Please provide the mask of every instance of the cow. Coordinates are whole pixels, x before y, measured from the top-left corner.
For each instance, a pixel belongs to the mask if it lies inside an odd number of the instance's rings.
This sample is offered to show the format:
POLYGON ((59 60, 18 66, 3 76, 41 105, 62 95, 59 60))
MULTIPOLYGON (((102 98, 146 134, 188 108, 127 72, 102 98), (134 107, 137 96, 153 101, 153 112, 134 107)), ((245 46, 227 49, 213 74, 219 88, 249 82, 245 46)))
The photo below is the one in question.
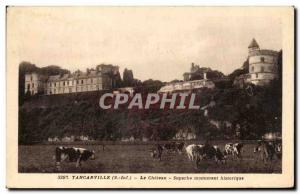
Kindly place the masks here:
POLYGON ((241 143, 229 143, 225 145, 224 150, 224 154, 227 155, 232 155, 233 157, 242 158, 242 152, 243 144, 241 143))
POLYGON ((197 145, 196 144, 193 144, 189 145, 185 148, 188 158, 190 161, 194 161, 194 160, 196 156, 195 155, 197 147, 197 145))
POLYGON ((59 168, 60 168, 60 166, 61 162, 65 161, 70 162, 76 162, 76 167, 80 167, 81 165, 81 161, 86 161, 89 159, 94 160, 95 158, 95 151, 82 148, 69 147, 59 146, 61 147, 56 147, 55 152, 56 167, 59 168))
POLYGON ((168 143, 163 146, 164 149, 168 152, 174 152, 174 153, 176 152, 181 153, 183 151, 185 143, 184 145, 184 142, 170 142, 172 143, 168 143))
POLYGON ((201 148, 199 149, 202 149, 201 153, 203 154, 202 157, 197 158, 200 159, 214 159, 216 163, 220 162, 222 163, 226 163, 226 158, 219 147, 216 145, 210 146, 212 145, 206 144, 201 148))
POLYGON ((170 142, 172 143, 168 143, 164 144, 163 148, 168 152, 175 152, 176 150, 176 142, 170 142))
POLYGON ((185 143, 183 142, 179 143, 178 141, 176 144, 176 148, 179 153, 182 153, 184 148, 185 143))
POLYGON ((275 146, 273 142, 268 142, 263 140, 259 140, 257 145, 254 149, 254 153, 260 154, 259 155, 260 159, 266 163, 272 160, 275 153, 276 153, 275 146))
POLYGON ((194 144, 190 144, 192 145, 188 145, 185 149, 189 160, 192 161, 196 160, 198 156, 199 158, 200 156, 198 150, 199 152, 199 148, 203 147, 205 145, 201 144, 198 145, 194 144))
POLYGON ((275 145, 275 152, 277 156, 278 159, 281 159, 282 157, 282 143, 280 142, 276 142, 275 145))
POLYGON ((151 157, 156 158, 157 158, 161 161, 163 150, 163 146, 162 146, 159 144, 157 144, 155 148, 151 150, 151 157))
POLYGON ((214 145, 213 147, 215 150, 215 160, 218 164, 218 162, 225 163, 226 163, 226 157, 222 152, 220 148, 218 146, 214 145))
POLYGON ((215 145, 213 146, 212 146, 208 144, 201 144, 197 145, 194 144, 187 146, 186 150, 189 158, 192 161, 196 161, 197 166, 201 160, 208 160, 213 159, 217 162, 216 163, 220 162, 224 163, 226 162, 226 158, 219 147, 215 145))

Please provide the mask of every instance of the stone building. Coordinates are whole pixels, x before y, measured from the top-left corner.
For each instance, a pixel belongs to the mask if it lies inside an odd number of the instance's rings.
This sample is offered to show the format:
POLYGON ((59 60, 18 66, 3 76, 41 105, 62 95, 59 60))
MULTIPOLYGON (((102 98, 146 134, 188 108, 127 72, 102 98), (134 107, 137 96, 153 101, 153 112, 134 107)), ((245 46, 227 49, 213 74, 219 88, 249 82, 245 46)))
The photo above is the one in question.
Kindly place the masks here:
POLYGON ((235 78, 234 83, 234 85, 241 87, 243 87, 249 83, 251 83, 255 85, 259 85, 261 86, 266 85, 272 80, 278 78, 278 60, 279 52, 271 50, 261 49, 255 39, 254 38, 248 47, 248 53, 249 67, 248 72, 247 74, 243 74, 235 78))
POLYGON ((194 90, 200 89, 203 88, 208 88, 212 89, 215 88, 215 84, 210 80, 208 80, 206 79, 206 75, 204 74, 205 79, 199 80, 188 81, 174 82, 168 83, 159 90, 158 93, 165 93, 184 92, 191 92, 194 90))
POLYGON ((27 74, 25 76, 25 94, 27 94, 34 95, 39 93, 43 93, 44 91, 45 80, 46 80, 45 76, 39 75, 38 73, 34 72, 33 73, 27 74))
POLYGON ((191 81, 193 77, 194 79, 195 77, 199 79, 201 78, 206 79, 206 77, 205 77, 207 72, 211 71, 211 69, 206 67, 201 67, 200 69, 200 66, 193 63, 191 65, 190 72, 185 72, 183 75, 183 80, 186 81, 191 81))
POLYGON ((119 66, 107 65, 102 64, 97 66, 96 69, 89 69, 85 72, 79 71, 79 70, 71 74, 72 73, 61 75, 56 75, 50 76, 46 78, 36 73, 26 74, 25 77, 25 82, 26 86, 25 93, 27 92, 27 87, 29 87, 30 91, 34 91, 30 94, 35 94, 39 92, 48 95, 60 94, 93 91, 111 89, 116 86, 116 81, 114 78, 118 75, 119 71, 119 66))
POLYGON ((192 62, 190 72, 187 72, 183 74, 184 81, 172 82, 168 83, 159 90, 158 93, 168 93, 181 92, 185 92, 189 93, 193 91, 193 90, 197 90, 203 88, 208 88, 212 89, 216 87, 213 81, 209 79, 207 79, 207 72, 211 71, 211 69, 204 67, 200 68, 199 65, 196 65, 192 62), (195 78, 199 78, 195 80, 190 79, 193 77, 195 78))
POLYGON ((272 80, 278 77, 278 52, 276 51, 271 50, 261 49, 255 39, 254 38, 248 48, 249 50, 249 78, 248 78, 250 82, 256 85, 265 85, 271 81, 272 80))

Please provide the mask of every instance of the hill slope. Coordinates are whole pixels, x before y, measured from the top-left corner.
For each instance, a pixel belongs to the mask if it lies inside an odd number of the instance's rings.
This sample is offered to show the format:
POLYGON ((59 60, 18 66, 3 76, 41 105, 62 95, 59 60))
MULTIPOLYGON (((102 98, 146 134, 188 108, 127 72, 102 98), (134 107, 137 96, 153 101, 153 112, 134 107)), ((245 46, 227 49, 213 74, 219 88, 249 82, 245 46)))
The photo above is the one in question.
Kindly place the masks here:
POLYGON ((196 133, 198 139, 221 139, 225 137, 234 137, 238 129, 241 139, 250 139, 259 136, 265 132, 274 130, 281 131, 281 89, 277 80, 268 87, 254 87, 254 94, 250 95, 243 89, 229 88, 225 89, 203 90, 197 93, 197 99, 202 107, 212 102, 215 105, 207 108, 208 115, 204 115, 203 110, 162 110, 158 109, 138 110, 130 110, 123 108, 116 110, 103 110, 98 105, 100 97, 103 93, 99 92, 95 92, 46 96, 35 96, 26 100, 19 110, 19 135, 20 143, 27 143, 46 140, 47 138, 56 136, 60 137, 72 135, 88 135, 96 139, 105 140, 118 140, 124 137, 134 136, 136 138, 140 138, 145 137, 154 140, 165 140, 172 139, 179 130, 190 131, 196 133), (216 126, 215 122, 221 124, 216 126), (224 122, 228 124, 225 127, 224 122))

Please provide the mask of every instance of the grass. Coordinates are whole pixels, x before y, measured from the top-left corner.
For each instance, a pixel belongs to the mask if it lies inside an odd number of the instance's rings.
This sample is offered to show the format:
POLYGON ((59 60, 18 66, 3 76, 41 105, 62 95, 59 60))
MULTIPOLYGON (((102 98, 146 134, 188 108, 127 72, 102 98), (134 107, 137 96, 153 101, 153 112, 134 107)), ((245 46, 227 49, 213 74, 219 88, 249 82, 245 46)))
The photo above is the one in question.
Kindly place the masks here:
MULTIPOLYGON (((228 158, 226 164, 217 164, 213 161, 202 161, 197 168, 195 163, 188 160, 186 153, 164 153, 161 161, 151 158, 149 150, 151 149, 153 145, 120 145, 107 145, 105 150, 103 151, 101 145, 71 145, 75 147, 83 147, 89 149, 95 150, 96 154, 96 159, 83 162, 81 168, 76 168, 74 163, 62 163, 60 172, 73 173, 281 173, 281 160, 276 158, 266 164, 265 164, 253 153, 254 143, 249 143, 244 146, 243 156, 243 160, 228 158)), ((19 172, 24 173, 56 173, 55 162, 54 157, 56 145, 19 145, 19 172)), ((224 143, 217 143, 222 148, 224 147, 224 143)))

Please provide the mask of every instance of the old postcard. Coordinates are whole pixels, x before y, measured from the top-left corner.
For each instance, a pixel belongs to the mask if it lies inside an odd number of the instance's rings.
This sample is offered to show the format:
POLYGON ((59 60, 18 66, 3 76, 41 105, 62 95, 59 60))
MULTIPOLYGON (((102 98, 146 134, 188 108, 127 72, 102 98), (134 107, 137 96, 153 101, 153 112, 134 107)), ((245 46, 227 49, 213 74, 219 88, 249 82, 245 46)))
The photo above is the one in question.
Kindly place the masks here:
POLYGON ((7 11, 7 182, 7 188, 290 188, 294 187, 294 7, 288 7, 28 7, 8 6, 7 11))

